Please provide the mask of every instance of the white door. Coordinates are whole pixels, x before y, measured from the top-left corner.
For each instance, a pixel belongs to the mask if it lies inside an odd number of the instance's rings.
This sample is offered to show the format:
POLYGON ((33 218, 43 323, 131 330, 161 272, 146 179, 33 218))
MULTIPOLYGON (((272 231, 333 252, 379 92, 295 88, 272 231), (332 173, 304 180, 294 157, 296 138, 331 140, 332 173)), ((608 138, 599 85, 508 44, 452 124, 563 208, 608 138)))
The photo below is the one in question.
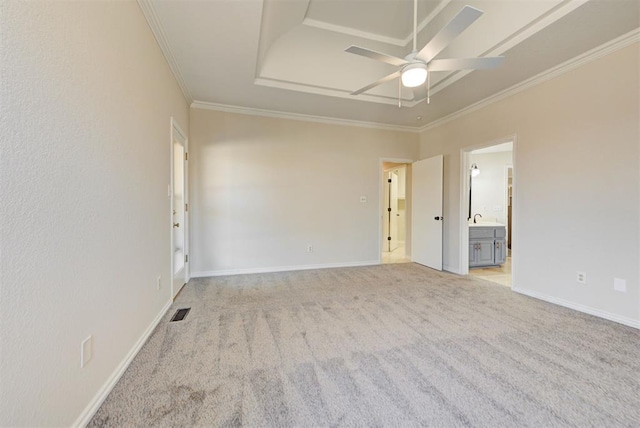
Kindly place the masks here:
POLYGON ((396 171, 389 173, 389 177, 391 180, 390 184, 389 211, 389 215, 390 235, 391 239, 389 242, 389 251, 391 252, 397 249, 398 243, 398 175, 396 171))
POLYGON ((383 228, 382 235, 382 242, 381 247, 383 252, 389 252, 389 241, 390 231, 389 216, 388 212, 389 206, 390 188, 388 180, 389 180, 389 171, 383 171, 383 184, 382 182, 383 196, 382 213, 381 215, 383 228))
POLYGON ((186 214, 185 210, 186 198, 186 140, 180 131, 174 125, 172 135, 172 205, 172 237, 171 241, 172 257, 171 261, 172 265, 172 298, 176 296, 186 282, 187 272, 186 264, 187 258, 186 214))
POLYGON ((443 155, 433 157, 412 163, 412 261, 442 271, 442 256, 443 194, 443 155))

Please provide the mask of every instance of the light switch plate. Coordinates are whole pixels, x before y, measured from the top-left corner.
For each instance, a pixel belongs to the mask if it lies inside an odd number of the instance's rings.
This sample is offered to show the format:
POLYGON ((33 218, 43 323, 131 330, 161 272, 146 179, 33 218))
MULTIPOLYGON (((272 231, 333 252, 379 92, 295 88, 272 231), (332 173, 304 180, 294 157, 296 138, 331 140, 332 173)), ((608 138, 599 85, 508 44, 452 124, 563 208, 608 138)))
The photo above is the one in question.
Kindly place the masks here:
POLYGON ((618 278, 614 278, 614 290, 617 291, 621 292, 625 292, 627 291, 626 286, 626 280, 624 279, 618 278))
POLYGON ((80 366, 83 368, 90 362, 93 356, 93 338, 91 334, 87 338, 82 341, 81 346, 81 362, 80 366))

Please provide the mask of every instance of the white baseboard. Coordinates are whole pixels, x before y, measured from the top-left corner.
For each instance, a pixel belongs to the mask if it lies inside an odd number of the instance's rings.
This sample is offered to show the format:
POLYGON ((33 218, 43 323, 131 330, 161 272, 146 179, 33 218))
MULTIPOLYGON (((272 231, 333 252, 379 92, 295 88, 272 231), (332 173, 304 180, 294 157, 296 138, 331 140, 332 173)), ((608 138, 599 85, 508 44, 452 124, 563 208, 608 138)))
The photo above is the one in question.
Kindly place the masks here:
POLYGON ((640 329, 640 320, 629 318, 587 306, 537 292, 516 287, 513 287, 512 290, 518 293, 551 303, 581 312, 596 316, 601 318, 635 328, 640 329))
POLYGON ((202 272, 191 272, 191 278, 233 275, 278 272, 304 270, 334 268, 349 267, 368 266, 381 264, 379 260, 373 260, 369 261, 359 262, 337 263, 306 265, 284 266, 257 268, 234 269, 230 270, 200 271, 202 272))
POLYGON ((116 369, 73 424, 72 427, 84 427, 88 424, 104 401, 122 376, 134 358, 140 350, 172 304, 172 300, 170 299, 142 335, 116 369))

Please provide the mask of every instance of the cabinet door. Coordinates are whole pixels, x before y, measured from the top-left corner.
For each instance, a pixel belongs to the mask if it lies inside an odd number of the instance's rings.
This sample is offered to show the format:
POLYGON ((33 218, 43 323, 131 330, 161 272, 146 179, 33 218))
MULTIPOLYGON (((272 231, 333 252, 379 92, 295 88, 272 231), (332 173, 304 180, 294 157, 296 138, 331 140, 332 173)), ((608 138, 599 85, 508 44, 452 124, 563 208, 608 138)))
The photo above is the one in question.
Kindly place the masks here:
POLYGON ((479 246, 479 250, 477 250, 477 261, 479 265, 494 265, 494 240, 484 240, 482 241, 478 241, 479 246))
POLYGON ((506 243, 504 239, 497 239, 495 240, 494 263, 497 265, 503 264, 506 260, 506 243))
POLYGON ((478 264, 477 256, 478 252, 478 242, 476 241, 469 241, 469 266, 472 267, 477 266, 478 264))

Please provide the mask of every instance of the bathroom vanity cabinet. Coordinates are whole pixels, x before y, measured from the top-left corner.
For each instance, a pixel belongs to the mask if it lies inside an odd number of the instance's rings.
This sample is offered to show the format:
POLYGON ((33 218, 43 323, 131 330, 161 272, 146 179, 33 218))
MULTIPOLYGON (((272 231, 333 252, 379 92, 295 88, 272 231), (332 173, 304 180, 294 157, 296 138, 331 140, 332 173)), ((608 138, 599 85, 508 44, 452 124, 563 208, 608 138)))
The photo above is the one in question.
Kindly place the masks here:
POLYGON ((496 266, 503 264, 506 260, 507 253, 506 242, 506 226, 495 223, 478 223, 469 225, 469 268, 475 267, 496 266))

